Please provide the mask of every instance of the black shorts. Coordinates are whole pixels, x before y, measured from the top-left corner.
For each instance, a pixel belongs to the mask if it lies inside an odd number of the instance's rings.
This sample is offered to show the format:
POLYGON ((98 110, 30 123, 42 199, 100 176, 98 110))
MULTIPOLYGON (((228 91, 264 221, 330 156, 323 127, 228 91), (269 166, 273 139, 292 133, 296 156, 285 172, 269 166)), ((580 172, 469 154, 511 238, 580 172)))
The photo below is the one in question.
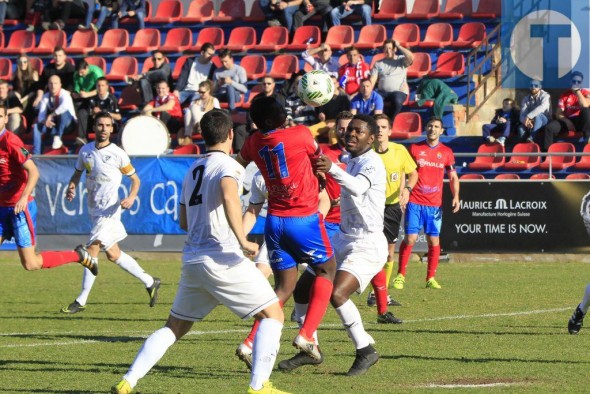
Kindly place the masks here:
POLYGON ((385 205, 384 216, 384 233, 389 244, 395 244, 398 238, 400 225, 402 217, 402 212, 399 203, 394 204, 385 205))

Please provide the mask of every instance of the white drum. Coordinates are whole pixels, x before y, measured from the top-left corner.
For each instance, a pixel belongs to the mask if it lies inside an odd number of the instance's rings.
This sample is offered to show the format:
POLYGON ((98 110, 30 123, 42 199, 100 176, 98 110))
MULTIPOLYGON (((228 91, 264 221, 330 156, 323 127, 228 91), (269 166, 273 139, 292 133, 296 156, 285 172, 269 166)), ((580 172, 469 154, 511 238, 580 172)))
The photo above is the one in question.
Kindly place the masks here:
POLYGON ((167 129, 164 123, 160 120, 154 117, 145 115, 141 115, 133 118, 126 122, 121 133, 121 146, 129 156, 140 155, 156 155, 163 154, 169 148, 171 140, 167 129))

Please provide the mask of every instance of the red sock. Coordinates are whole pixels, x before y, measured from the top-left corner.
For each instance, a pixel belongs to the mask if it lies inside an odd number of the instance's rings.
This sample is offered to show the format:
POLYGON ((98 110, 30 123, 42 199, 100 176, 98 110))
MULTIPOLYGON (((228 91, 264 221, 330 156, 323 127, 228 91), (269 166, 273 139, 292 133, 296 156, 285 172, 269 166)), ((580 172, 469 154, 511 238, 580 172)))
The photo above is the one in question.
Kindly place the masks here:
POLYGON ((408 245, 405 241, 402 241, 400 245, 399 254, 399 261, 398 274, 402 274, 405 278, 406 274, 406 270, 412 250, 413 246, 412 245, 408 245))
POLYGON ((426 281, 434 277, 438 266, 440 254, 440 245, 435 246, 428 246, 428 257, 427 276, 426 281))
MULTIPOLYGON (((256 319, 255 319, 254 323, 248 336, 244 342, 248 342, 251 346, 253 344, 258 328, 260 324, 260 320, 256 319)), ((283 302, 279 300, 279 304, 282 309, 283 307, 283 302)))
POLYGON ((378 274, 375 275, 371 281, 371 283, 375 293, 377 310, 379 315, 384 314, 387 310, 387 296, 388 296, 386 284, 386 275, 385 270, 381 270, 378 274))
POLYGON ((79 258, 78 254, 74 251, 65 251, 61 252, 55 251, 49 251, 43 252, 41 254, 43 260, 42 269, 47 269, 52 268, 66 264, 75 262, 79 262, 79 258))
POLYGON ((317 276, 310 290, 310 299, 308 308, 304 323, 300 331, 307 339, 313 339, 313 334, 317 329, 327 309, 333 288, 333 283, 328 278, 317 276))

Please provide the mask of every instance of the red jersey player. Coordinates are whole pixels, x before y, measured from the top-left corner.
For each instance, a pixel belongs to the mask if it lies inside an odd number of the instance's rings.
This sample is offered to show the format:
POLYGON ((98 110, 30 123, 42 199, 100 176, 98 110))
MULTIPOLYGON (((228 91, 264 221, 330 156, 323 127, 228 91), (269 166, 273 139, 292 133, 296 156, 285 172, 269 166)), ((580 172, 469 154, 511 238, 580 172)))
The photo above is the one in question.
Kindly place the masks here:
POLYGON ((453 200, 452 199, 453 212, 457 212, 460 208, 459 191, 459 180, 454 167, 455 161, 452 150, 441 143, 439 139, 443 132, 442 122, 441 118, 433 117, 427 122, 427 136, 426 141, 411 145, 410 152, 418 167, 418 182, 410 192, 410 196, 405 215, 405 237, 400 246, 398 274, 393 283, 394 288, 402 290, 405 282, 406 269, 413 246, 417 240, 419 231, 424 228, 428 245, 428 264, 426 282, 426 288, 441 289, 435 277, 440 255, 440 232, 442 221, 442 197, 444 173, 448 173, 453 200))

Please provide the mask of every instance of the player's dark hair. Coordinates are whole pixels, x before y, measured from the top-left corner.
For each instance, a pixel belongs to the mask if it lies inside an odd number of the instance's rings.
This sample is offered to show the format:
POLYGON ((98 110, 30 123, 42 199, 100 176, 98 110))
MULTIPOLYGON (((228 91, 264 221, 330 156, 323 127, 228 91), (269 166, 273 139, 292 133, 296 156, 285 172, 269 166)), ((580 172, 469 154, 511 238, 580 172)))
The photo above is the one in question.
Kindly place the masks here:
POLYGON ((96 115, 94 119, 94 124, 97 124, 98 119, 105 118, 106 118, 110 119, 112 124, 114 125, 114 121, 110 113, 106 111, 102 111, 97 114, 96 115))
POLYGON ((351 111, 347 110, 344 110, 339 113, 336 118, 336 122, 337 124, 339 120, 345 120, 352 119, 354 116, 351 111))
POLYGON ((357 114, 353 116, 353 120, 357 119, 365 122, 370 133, 370 134, 375 135, 378 133, 378 126, 373 116, 362 114, 357 114))
POLYGON ((105 77, 99 77, 96 82, 97 85, 98 83, 99 82, 104 81, 108 84, 106 85, 109 85, 109 82, 107 78, 105 77))
POLYGON ((76 65, 76 71, 84 70, 85 69, 89 67, 89 63, 84 59, 79 59, 76 65))
POLYGON ((231 50, 227 49, 222 49, 219 54, 219 58, 222 59, 228 57, 233 58, 233 56, 231 50))
POLYGON ((382 47, 383 51, 388 43, 389 44, 393 45, 393 46, 395 50, 395 43, 393 39, 387 39, 383 42, 382 47))
POLYGON ((436 116, 433 116, 429 118, 427 122, 427 125, 432 122, 439 122, 441 126, 442 129, 443 125, 442 119, 436 116))
POLYGON ((227 140, 229 132, 233 127, 232 119, 226 111, 219 109, 212 109, 204 114, 200 122, 201 134, 205 142, 206 146, 213 146, 227 140))
POLYGON ((201 48, 201 53, 205 52, 212 49, 213 50, 215 50, 214 44, 207 42, 203 44, 201 48))
POLYGON ((381 113, 373 116, 375 120, 375 121, 382 120, 386 120, 386 121, 391 127, 391 123, 392 123, 388 115, 384 114, 385 113, 381 113))
POLYGON ((282 104, 276 100, 276 97, 257 95, 252 101, 250 109, 250 115, 253 121, 261 132, 266 132, 281 127, 285 123, 287 116, 286 110, 282 104))
POLYGON ((572 78, 576 76, 580 77, 583 81, 584 77, 584 76, 582 72, 578 71, 573 71, 571 74, 571 78, 572 78))

